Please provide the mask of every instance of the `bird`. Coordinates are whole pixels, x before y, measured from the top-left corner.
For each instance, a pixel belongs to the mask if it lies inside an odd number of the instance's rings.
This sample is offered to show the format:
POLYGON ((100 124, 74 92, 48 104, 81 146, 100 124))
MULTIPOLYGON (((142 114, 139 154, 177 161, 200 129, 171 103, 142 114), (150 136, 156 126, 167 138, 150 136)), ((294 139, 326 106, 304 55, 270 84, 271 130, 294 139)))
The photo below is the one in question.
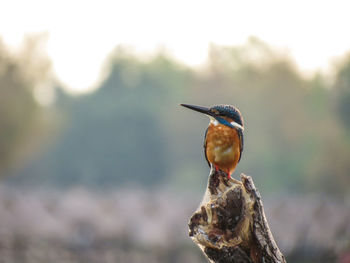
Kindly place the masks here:
POLYGON ((208 127, 206 130, 204 140, 204 154, 209 166, 209 167, 214 166, 216 171, 220 170, 226 173, 229 179, 231 179, 231 175, 234 171, 241 158, 243 150, 244 144, 243 136, 244 126, 243 118, 240 112, 236 107, 229 105, 216 105, 209 107, 205 107, 188 104, 179 104, 182 106, 187 108, 204 114, 208 116, 210 120, 208 127))

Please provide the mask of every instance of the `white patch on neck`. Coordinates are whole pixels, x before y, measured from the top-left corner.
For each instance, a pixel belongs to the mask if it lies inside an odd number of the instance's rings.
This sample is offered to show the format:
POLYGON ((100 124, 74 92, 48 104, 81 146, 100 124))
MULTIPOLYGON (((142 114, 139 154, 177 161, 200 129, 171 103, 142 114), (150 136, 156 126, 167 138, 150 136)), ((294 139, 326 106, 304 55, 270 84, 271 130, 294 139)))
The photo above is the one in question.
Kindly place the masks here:
POLYGON ((210 121, 210 123, 214 125, 215 126, 219 125, 219 123, 214 117, 210 116, 209 115, 210 121))
POLYGON ((244 128, 239 124, 233 121, 230 123, 235 127, 243 131, 244 131, 244 128))
MULTIPOLYGON (((207 116, 210 118, 210 123, 214 125, 214 126, 218 126, 220 124, 218 120, 211 116, 207 116)), ((233 121, 232 120, 231 125, 234 126, 236 128, 241 130, 244 131, 244 127, 243 127, 239 124, 233 121)))

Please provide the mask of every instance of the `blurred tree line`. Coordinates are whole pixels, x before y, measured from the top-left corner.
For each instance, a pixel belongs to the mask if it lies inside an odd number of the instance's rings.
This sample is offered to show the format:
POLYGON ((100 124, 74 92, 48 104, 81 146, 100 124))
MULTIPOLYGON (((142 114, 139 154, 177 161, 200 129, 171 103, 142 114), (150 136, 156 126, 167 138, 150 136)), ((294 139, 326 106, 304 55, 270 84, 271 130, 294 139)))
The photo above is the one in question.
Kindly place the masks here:
POLYGON ((0 39, 0 176, 25 160, 33 153, 40 140, 38 137, 43 136, 48 127, 49 122, 45 121, 44 109, 39 104, 34 95, 37 88, 48 82, 50 70, 50 62, 41 52, 40 40, 36 37, 32 37, 26 39, 21 49, 16 53, 10 52, 0 39))
MULTIPOLYGON (((45 111, 59 113, 59 128, 46 146, 20 169, 12 170, 13 175, 6 180, 12 183, 30 185, 50 185, 65 187, 82 184, 94 187, 104 187, 119 186, 132 183, 151 187, 160 183, 183 189, 201 189, 206 183, 208 169, 203 156, 202 142, 208 119, 179 107, 178 103, 189 103, 201 105, 209 105, 225 103, 238 106, 245 120, 245 150, 236 174, 243 172, 253 176, 262 191, 278 191, 287 189, 292 192, 315 191, 325 191, 333 193, 349 193, 350 153, 350 55, 338 66, 335 81, 331 82, 328 77, 318 73, 311 78, 305 78, 288 56, 273 49, 257 39, 251 38, 245 46, 233 47, 211 46, 207 66, 199 70, 190 68, 161 53, 149 60, 139 58, 122 48, 117 48, 108 59, 108 74, 101 86, 93 93, 73 97, 57 87, 55 101, 45 111)), ((0 164, 8 162, 6 155, 23 145, 21 136, 29 134, 39 107, 32 95, 31 82, 22 78, 22 73, 15 61, 6 62, 4 49, 0 49, 1 67, 0 73, 1 93, 6 95, 7 108, 1 108, 0 117, 1 132, 0 143, 8 146, 1 148, 0 164), (12 86, 3 85, 10 82, 12 86)))

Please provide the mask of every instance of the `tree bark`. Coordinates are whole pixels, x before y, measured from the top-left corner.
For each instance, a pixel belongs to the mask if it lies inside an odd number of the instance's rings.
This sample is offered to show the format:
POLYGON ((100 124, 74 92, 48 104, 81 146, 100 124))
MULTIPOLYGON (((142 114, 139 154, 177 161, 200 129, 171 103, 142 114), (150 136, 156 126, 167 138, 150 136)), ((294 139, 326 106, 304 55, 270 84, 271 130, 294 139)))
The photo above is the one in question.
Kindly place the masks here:
POLYGON ((227 175, 221 171, 216 171, 212 167, 209 177, 207 189, 202 201, 198 209, 192 216, 189 222, 189 235, 203 252, 210 262, 215 263, 278 263, 287 263, 274 240, 266 219, 260 194, 256 188, 251 177, 241 174, 241 181, 233 179, 228 179, 227 175))

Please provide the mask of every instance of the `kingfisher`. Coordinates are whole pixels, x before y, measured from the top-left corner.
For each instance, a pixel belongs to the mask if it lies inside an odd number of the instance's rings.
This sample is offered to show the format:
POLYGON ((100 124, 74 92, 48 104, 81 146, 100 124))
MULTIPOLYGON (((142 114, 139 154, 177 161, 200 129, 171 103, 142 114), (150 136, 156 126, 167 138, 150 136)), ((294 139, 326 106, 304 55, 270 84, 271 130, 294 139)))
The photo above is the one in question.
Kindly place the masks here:
POLYGON ((211 107, 205 107, 186 104, 179 104, 182 106, 204 114, 208 116, 210 120, 208 128, 206 129, 204 141, 204 154, 209 166, 213 165, 216 171, 220 170, 226 173, 229 179, 234 171, 241 158, 244 144, 243 137, 244 125, 242 116, 240 112, 236 107, 229 105, 215 105, 211 107))

